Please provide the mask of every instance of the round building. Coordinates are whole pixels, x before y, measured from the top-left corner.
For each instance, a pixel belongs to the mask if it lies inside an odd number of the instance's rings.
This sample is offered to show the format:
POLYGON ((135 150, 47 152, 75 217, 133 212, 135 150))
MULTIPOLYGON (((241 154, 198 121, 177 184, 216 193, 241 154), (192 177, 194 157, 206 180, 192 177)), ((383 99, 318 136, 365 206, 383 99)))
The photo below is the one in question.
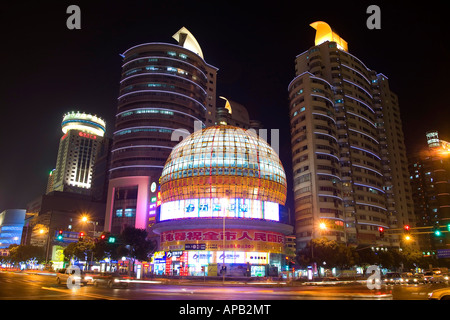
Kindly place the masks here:
POLYGON ((252 131, 230 126, 213 126, 195 132, 174 147, 164 167, 160 181, 161 203, 159 220, 151 230, 160 236, 160 252, 156 253, 153 260, 155 273, 171 275, 184 275, 215 276, 225 274, 229 276, 276 276, 284 263, 284 250, 285 236, 292 233, 294 227, 279 222, 280 205, 284 205, 286 200, 286 176, 278 156, 268 143, 259 137, 252 131))

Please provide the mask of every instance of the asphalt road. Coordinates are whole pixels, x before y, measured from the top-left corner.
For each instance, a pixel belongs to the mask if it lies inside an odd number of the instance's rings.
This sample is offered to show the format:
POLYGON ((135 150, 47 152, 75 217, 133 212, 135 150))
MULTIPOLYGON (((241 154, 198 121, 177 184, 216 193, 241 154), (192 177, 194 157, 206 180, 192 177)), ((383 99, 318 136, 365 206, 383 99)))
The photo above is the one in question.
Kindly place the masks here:
POLYGON ((206 285, 200 282, 196 284, 180 284, 176 285, 156 283, 130 283, 128 288, 119 288, 95 287, 91 285, 83 286, 78 289, 68 289, 65 284, 57 285, 55 276, 23 273, 0 272, 0 300, 227 300, 231 301, 268 300, 376 300, 427 300, 429 291, 449 285, 441 284, 397 285, 393 286, 383 285, 380 290, 369 290, 364 284, 338 285, 313 285, 269 287, 263 284, 259 285, 230 285, 224 284, 206 285))

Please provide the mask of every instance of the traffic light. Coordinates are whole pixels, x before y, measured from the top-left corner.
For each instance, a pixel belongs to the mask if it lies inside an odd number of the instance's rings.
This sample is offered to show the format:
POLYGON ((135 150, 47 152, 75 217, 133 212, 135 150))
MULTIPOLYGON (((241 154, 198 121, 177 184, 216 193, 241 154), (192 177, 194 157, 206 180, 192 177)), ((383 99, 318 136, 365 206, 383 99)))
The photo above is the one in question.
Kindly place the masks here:
POLYGON ((380 226, 378 228, 380 239, 383 238, 384 238, 384 228, 380 226))
POLYGON ((439 224, 437 222, 433 228, 434 235, 438 237, 441 236, 442 233, 441 233, 439 224))
POLYGON ((101 240, 105 240, 106 239, 106 235, 104 234, 103 233, 100 237, 101 240))
POLYGON ((450 233, 450 223, 448 224, 447 225, 447 231, 449 231, 450 233))
POLYGON ((58 232, 57 239, 58 241, 62 241, 63 239, 63 230, 59 230, 58 232))
POLYGON ((116 239, 114 236, 110 236, 108 240, 109 243, 115 243, 116 239))
POLYGON ((410 229, 411 229, 409 225, 407 225, 407 224, 403 226, 404 234, 405 234, 405 238, 409 238, 406 240, 409 240, 411 232, 410 229))
POLYGON ((79 235, 79 241, 83 241, 85 236, 85 233, 84 232, 80 232, 79 235))

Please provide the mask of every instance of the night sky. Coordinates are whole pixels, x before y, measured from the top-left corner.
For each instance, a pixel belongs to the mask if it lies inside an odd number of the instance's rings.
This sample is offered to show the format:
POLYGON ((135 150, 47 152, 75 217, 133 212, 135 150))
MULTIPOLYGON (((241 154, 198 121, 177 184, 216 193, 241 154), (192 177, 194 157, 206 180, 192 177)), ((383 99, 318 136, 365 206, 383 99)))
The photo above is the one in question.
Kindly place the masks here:
POLYGON ((1 8, 1 57, 2 83, 0 87, 1 124, 0 129, 0 211, 11 208, 25 208, 27 203, 45 193, 48 174, 55 166, 61 130, 61 119, 66 112, 77 110, 98 115, 107 121, 107 135, 113 135, 122 60, 119 55, 132 46, 148 42, 177 43, 171 36, 184 25, 192 33, 201 46, 206 62, 218 68, 217 93, 246 106, 252 119, 259 119, 267 129, 281 129, 281 159, 289 178, 291 168, 287 86, 294 76, 294 58, 314 45, 315 30, 308 25, 319 20, 327 22, 349 44, 349 52, 359 58, 370 68, 387 76, 392 90, 398 94, 408 154, 426 146, 425 132, 432 129, 438 130, 442 140, 450 140, 448 93, 450 29, 447 24, 448 19, 445 1, 400 2, 396 1, 330 1, 333 5, 319 1, 82 1, 55 1, 11 2, 1 8), (81 8, 81 30, 70 30, 66 28, 67 6, 75 4, 81 8), (381 30, 369 30, 366 26, 367 6, 377 4, 381 10, 381 30))

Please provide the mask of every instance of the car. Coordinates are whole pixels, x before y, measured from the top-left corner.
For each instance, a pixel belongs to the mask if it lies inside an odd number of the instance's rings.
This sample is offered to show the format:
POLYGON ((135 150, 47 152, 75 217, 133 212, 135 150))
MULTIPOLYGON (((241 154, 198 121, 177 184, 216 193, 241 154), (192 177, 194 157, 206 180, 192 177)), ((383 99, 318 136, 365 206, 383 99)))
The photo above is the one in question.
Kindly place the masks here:
POLYGON ((450 300, 450 288, 443 288, 441 289, 437 289, 428 294, 428 299, 431 300, 450 300))
POLYGON ((404 280, 403 279, 400 274, 401 273, 393 272, 389 272, 388 274, 387 272, 384 278, 384 283, 387 284, 402 284, 404 280))
POLYGON ((424 274, 425 281, 428 283, 442 283, 448 281, 448 277, 447 275, 444 275, 441 272, 429 271, 424 274), (446 276, 447 276, 447 280, 446 277, 446 276))
POLYGON ((416 284, 425 283, 425 280, 423 275, 421 274, 415 274, 413 275, 408 275, 408 276, 404 278, 404 283, 409 284, 416 284))
POLYGON ((129 277, 119 273, 102 272, 97 274, 93 275, 93 285, 95 286, 104 285, 110 288, 119 287, 125 288, 128 287, 129 279, 129 277))
POLYGON ((433 277, 433 273, 430 271, 431 272, 426 272, 423 274, 424 278, 424 281, 427 283, 429 283, 432 277, 433 277))
POLYGON ((73 285, 77 285, 77 283, 80 285, 87 285, 87 284, 89 280, 86 276, 86 274, 78 268, 76 267, 71 267, 67 268, 59 269, 56 274, 56 283, 59 285, 63 284, 69 286, 71 285, 67 282, 70 276, 72 280, 71 284, 73 285))

